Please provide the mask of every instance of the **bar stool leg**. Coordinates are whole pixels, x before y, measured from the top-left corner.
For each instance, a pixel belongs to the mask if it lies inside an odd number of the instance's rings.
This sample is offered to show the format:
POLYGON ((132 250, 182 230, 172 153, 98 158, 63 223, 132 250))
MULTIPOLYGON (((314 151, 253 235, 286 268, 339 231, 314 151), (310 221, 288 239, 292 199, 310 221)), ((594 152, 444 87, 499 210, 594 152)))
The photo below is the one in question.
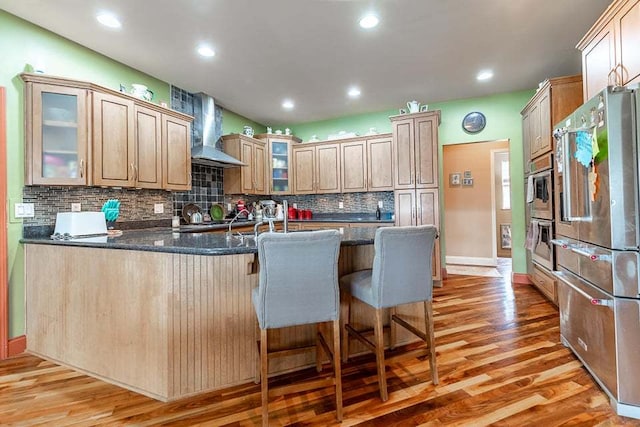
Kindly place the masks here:
POLYGON ((344 325, 351 323, 351 308, 352 298, 350 294, 343 291, 340 299, 341 303, 341 313, 340 320, 342 324, 341 330, 342 336, 342 360, 345 364, 348 362, 349 352, 349 343, 350 341, 348 332, 344 325))
POLYGON ((397 334, 397 326, 394 320, 393 321, 393 316, 396 315, 396 307, 390 307, 389 310, 389 347, 392 351, 395 347, 396 340, 397 334))
POLYGON ((340 334, 341 328, 339 319, 333 321, 333 364, 335 380, 336 410, 336 415, 337 421, 341 422, 343 418, 342 386, 341 373, 340 346, 340 334))
POLYGON ((425 314, 426 332, 427 342, 429 349, 429 356, 430 366, 432 378, 432 383, 436 386, 439 382, 438 375, 436 365, 436 353, 435 349, 434 328, 433 318, 432 303, 431 301, 425 301, 424 304, 425 314))
POLYGON ((321 372, 322 370, 322 363, 321 358, 322 354, 321 349, 320 336, 322 333, 322 324, 317 322, 316 327, 317 331, 316 332, 316 351, 315 349, 316 356, 316 368, 317 372, 321 372))
POLYGON ((385 368, 384 347, 383 322, 382 317, 383 309, 381 308, 376 309, 374 330, 375 346, 376 359, 380 392, 380 394, 382 401, 388 401, 388 396, 387 389, 385 368))
POLYGON ((261 369, 261 387, 262 421, 263 427, 268 427, 269 423, 268 396, 268 358, 267 329, 261 329, 260 351, 261 369))

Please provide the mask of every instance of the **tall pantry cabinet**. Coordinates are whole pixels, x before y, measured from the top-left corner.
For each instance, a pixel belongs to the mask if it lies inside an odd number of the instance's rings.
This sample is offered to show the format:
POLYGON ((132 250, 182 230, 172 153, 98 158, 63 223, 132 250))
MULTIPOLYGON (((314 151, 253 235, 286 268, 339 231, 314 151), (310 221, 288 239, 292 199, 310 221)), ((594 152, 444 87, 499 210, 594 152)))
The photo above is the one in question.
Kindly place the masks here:
MULTIPOLYGON (((438 126, 440 122, 440 111, 421 112, 390 117, 392 126, 394 178, 395 214, 395 225, 400 226, 433 224, 440 230, 439 212, 438 165, 438 126)), ((434 281, 441 281, 440 242, 438 238, 435 243, 432 265, 434 281)))

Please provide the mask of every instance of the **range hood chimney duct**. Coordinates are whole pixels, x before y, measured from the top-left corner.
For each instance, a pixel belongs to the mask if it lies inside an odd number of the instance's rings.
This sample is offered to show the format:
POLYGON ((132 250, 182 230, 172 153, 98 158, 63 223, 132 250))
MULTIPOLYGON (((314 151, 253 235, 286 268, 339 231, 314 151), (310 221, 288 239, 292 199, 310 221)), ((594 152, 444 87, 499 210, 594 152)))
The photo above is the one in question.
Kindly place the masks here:
POLYGON ((192 163, 201 164, 225 168, 245 166, 245 164, 224 152, 216 146, 217 138, 215 130, 216 125, 215 116, 215 103, 212 97, 203 93, 193 94, 194 112, 194 125, 192 153, 192 163))

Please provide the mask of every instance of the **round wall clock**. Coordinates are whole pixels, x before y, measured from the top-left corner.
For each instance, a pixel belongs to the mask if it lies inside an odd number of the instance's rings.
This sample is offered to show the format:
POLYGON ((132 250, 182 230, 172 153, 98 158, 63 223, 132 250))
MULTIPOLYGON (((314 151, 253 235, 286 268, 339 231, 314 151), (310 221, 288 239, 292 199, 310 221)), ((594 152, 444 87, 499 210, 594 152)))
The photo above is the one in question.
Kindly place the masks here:
POLYGON ((462 126, 465 132, 473 134, 477 133, 483 130, 486 124, 486 117, 480 112, 470 112, 464 117, 462 122, 462 126))

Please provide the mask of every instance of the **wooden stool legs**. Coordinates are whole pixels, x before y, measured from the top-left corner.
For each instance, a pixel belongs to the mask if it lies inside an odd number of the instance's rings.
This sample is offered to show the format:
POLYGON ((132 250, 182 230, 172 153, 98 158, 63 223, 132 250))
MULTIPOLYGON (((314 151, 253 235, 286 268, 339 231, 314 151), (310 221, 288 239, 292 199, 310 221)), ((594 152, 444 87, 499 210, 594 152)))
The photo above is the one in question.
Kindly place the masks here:
POLYGON ((375 351, 379 388, 382 401, 387 401, 388 397, 386 379, 384 348, 384 335, 382 315, 384 310, 380 308, 376 309, 374 329, 375 351))
MULTIPOLYGON (((278 394, 281 395, 290 392, 298 392, 320 387, 324 387, 332 383, 335 387, 336 413, 336 421, 342 421, 343 414, 340 348, 341 339, 340 334, 341 327, 339 318, 329 323, 332 323, 332 348, 330 348, 324 337, 320 324, 318 324, 316 344, 316 368, 319 373, 322 369, 322 355, 321 348, 325 351, 334 371, 334 378, 313 380, 297 385, 292 385, 281 387, 278 394)), ((259 358, 259 365, 256 376, 256 382, 261 381, 262 426, 266 427, 269 423, 269 413, 268 404, 269 400, 268 379, 268 361, 269 357, 268 344, 268 329, 260 329, 259 358)), ((278 353, 285 354, 290 354, 311 349, 308 347, 301 347, 301 348, 276 351, 272 351, 271 356, 278 353)))
MULTIPOLYGON (((375 354, 381 401, 388 401, 388 394, 386 380, 384 346, 383 308, 375 309, 373 342, 366 338, 361 332, 354 329, 351 325, 351 311, 350 307, 353 297, 346 293, 342 294, 341 318, 343 323, 342 348, 342 359, 344 363, 348 360, 350 335, 358 340, 375 354)), ((394 349, 396 342, 396 329, 398 325, 403 327, 426 342, 430 366, 432 382, 435 386, 439 383, 437 371, 433 320, 432 301, 424 301, 424 316, 425 328, 424 332, 413 326, 397 315, 395 307, 389 308, 390 330, 389 342, 390 348, 394 349)))
POLYGON ((268 329, 261 329, 260 350, 260 362, 261 366, 260 368, 261 394, 262 416, 262 426, 268 427, 269 422, 268 421, 268 348, 267 341, 268 329))

